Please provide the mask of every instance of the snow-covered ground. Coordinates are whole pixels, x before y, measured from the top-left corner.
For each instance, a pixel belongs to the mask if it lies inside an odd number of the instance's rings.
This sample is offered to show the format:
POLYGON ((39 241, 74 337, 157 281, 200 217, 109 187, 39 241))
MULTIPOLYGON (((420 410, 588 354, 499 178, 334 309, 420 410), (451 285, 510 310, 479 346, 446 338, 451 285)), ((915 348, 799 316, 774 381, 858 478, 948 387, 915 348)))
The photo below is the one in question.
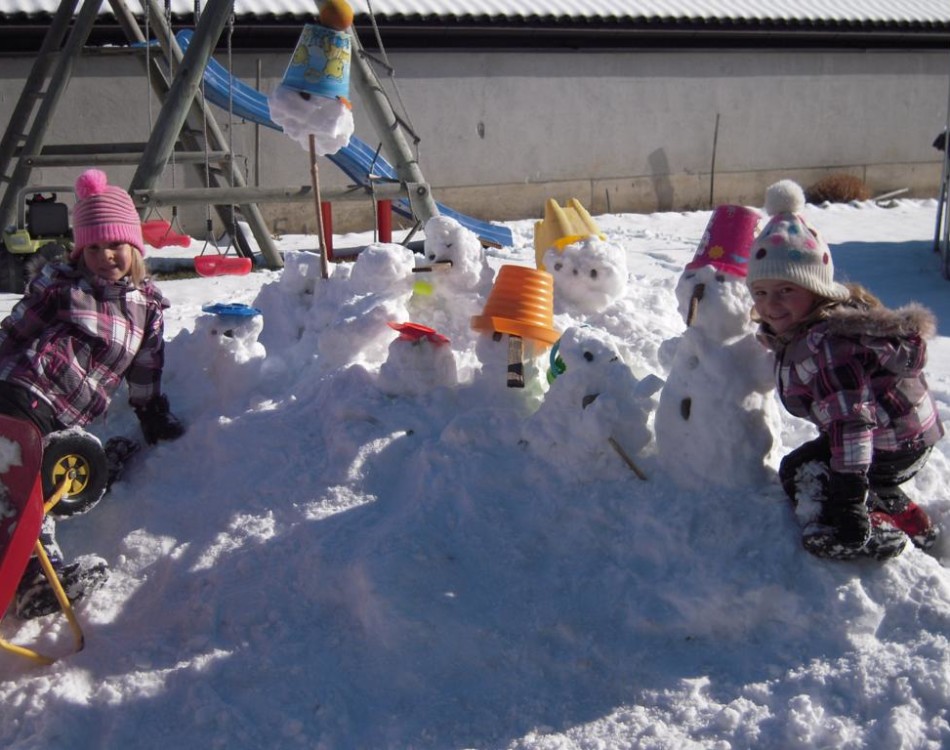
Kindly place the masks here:
MULTIPOLYGON (((113 570, 107 585, 76 607, 86 633, 86 649, 45 669, 0 655, 0 745, 9 750, 131 748, 508 748, 520 750, 647 748, 942 748, 950 746, 950 544, 944 539, 930 556, 911 547, 888 564, 821 562, 801 550, 797 523, 773 475, 778 457, 813 435, 812 428, 761 400, 741 419, 731 391, 758 351, 739 347, 732 360, 717 327, 690 329, 701 370, 683 375, 682 274, 697 248, 710 213, 595 216, 610 248, 595 270, 615 281, 589 293, 560 268, 552 322, 565 371, 548 382, 549 352, 526 344, 526 388, 506 386, 508 339, 472 330, 469 318, 482 313, 501 265, 534 266, 533 219, 511 223, 516 247, 454 257, 450 271, 412 273, 429 260, 388 248, 320 277, 314 237, 282 237, 285 271, 162 282, 168 298, 166 392, 190 430, 180 441, 150 448, 92 512, 58 524, 66 556, 96 552, 113 570), (688 396, 702 423, 659 444, 653 436, 674 424, 654 410, 665 397, 657 379, 688 396), (401 339, 389 322, 430 325, 451 341, 401 339), (213 302, 256 306, 261 315, 226 319, 201 311, 213 302), (776 438, 764 468, 754 466, 764 425, 776 438), (614 446, 621 448, 647 479, 640 479, 614 446)), ((892 307, 916 300, 932 308, 941 322, 927 372, 944 421, 950 421, 950 289, 932 249, 936 202, 900 200, 890 205, 807 207, 807 216, 831 244, 839 279, 862 282, 892 307)), ((907 489, 945 529, 950 527, 950 441, 944 441, 907 489)), ((11 614, 0 623, 2 637, 52 648, 69 641, 62 617, 20 623, 11 614)), ((137 434, 135 419, 120 393, 98 435, 137 434)), ((369 242, 364 235, 336 237, 336 247, 369 242)), ((17 300, 5 294, 2 313, 17 300)))

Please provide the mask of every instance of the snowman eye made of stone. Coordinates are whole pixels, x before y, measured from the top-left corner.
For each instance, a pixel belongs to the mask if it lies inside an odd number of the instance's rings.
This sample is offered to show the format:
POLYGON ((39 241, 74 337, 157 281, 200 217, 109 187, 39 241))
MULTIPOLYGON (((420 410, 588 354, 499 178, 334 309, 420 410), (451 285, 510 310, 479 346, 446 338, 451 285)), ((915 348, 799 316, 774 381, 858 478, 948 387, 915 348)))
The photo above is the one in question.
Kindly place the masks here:
POLYGON ((563 267, 563 263, 561 262, 556 262, 554 265, 554 270, 557 271, 561 271, 563 267))
POLYGON ((595 358, 593 353, 589 351, 585 351, 583 354, 584 359, 589 362, 592 362, 595 358))
POLYGON ((595 269, 591 269, 589 273, 590 277, 590 278, 595 279, 598 277, 598 271, 595 269))
POLYGON ((715 276, 715 280, 719 283, 725 283, 726 279, 724 274, 716 274, 715 276))

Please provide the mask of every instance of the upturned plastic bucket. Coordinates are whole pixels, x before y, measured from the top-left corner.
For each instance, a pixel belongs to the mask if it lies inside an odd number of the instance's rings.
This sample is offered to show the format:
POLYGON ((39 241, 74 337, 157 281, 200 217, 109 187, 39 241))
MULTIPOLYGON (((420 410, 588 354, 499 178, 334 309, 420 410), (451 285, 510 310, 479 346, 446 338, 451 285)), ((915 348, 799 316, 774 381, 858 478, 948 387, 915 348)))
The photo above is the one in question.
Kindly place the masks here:
POLYGON ((571 198, 565 207, 560 206, 555 199, 548 199, 545 206, 543 219, 535 223, 534 236, 534 244, 537 268, 544 270, 543 256, 552 248, 561 251, 568 245, 590 236, 606 239, 588 212, 577 199, 571 198))
POLYGON ((512 335, 549 345, 558 341, 560 334, 553 327, 553 298, 554 290, 553 277, 546 271, 513 265, 504 265, 500 269, 482 314, 471 318, 472 328, 479 331, 494 332, 512 335))
POLYGON ((349 96, 349 78, 352 44, 351 35, 317 24, 308 24, 304 27, 282 81, 282 85, 295 90, 331 99, 342 97, 347 100, 349 96))
POLYGON ((721 205, 714 210, 692 261, 686 267, 687 271, 710 264, 725 273, 744 278, 747 274, 750 251, 756 237, 761 214, 753 209, 736 205, 721 205))

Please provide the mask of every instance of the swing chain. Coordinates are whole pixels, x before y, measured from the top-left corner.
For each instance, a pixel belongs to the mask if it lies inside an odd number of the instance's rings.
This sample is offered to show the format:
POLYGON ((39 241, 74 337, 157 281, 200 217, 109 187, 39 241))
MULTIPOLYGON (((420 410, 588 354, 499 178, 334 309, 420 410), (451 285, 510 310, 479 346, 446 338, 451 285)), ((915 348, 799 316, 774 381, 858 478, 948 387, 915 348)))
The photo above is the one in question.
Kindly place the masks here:
MULTIPOLYGON (((171 206, 171 221, 166 221, 159 208, 152 203, 141 221, 146 234, 146 241, 156 247, 163 247, 168 244, 182 244, 186 236, 181 226, 177 206, 171 206), (161 233, 155 233, 153 225, 157 225, 161 233), (153 214, 159 218, 150 221, 153 214)), ((159 65, 152 56, 152 19, 150 2, 143 2, 144 14, 145 61, 146 73, 147 134, 150 138, 154 125, 153 104, 154 90, 152 84, 153 63, 157 69, 159 65)), ((167 46, 169 52, 167 56, 168 70, 167 85, 174 79, 174 67, 172 13, 170 0, 165 0, 163 18, 168 35, 167 46)), ((175 188, 176 173, 175 147, 170 154, 171 168, 171 186, 175 188)), ((159 75, 165 76, 159 69, 159 75)))

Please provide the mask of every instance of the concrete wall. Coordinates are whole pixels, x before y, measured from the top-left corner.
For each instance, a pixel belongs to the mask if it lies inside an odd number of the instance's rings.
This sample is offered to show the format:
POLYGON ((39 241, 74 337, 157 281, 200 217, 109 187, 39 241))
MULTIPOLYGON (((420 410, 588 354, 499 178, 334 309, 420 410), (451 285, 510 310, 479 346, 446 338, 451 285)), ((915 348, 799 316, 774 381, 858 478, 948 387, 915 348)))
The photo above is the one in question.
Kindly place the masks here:
MULTIPOLYGON (((688 210, 724 201, 760 205, 765 187, 777 178, 792 177, 806 186, 827 173, 847 171, 865 179, 874 194, 908 188, 912 197, 934 197, 940 183, 941 155, 930 144, 946 123, 950 61, 946 52, 777 51, 507 52, 462 51, 390 53, 397 88, 387 85, 398 112, 404 110, 420 139, 418 161, 438 200, 473 215, 497 220, 539 217, 546 198, 578 198, 592 213, 688 210)), ((139 63, 132 57, 109 54, 82 58, 52 124, 46 143, 144 141, 149 133, 149 91, 139 63)), ((294 142, 274 131, 237 121, 230 136, 249 183, 270 187, 310 184, 309 155, 294 142), (260 142, 260 175, 255 175, 257 138, 260 142)), ((260 59, 263 91, 279 83, 288 56, 270 55, 234 55, 234 74, 253 85, 260 59)), ((313 203, 261 206, 275 233, 314 231, 313 203)), ((24 58, 0 59, 0 111, 11 111, 31 63, 24 58)), ((343 203, 333 206, 335 231, 367 229, 373 220, 370 203, 343 203)), ((329 162, 321 160, 321 186, 326 190, 346 186, 347 178, 329 162)), ((71 182, 77 170, 35 170, 32 183, 71 182)), ((353 92, 358 135, 372 144, 378 143, 353 92)), ((205 209, 181 209, 191 233, 203 232, 205 209)), ((196 175, 179 165, 174 172, 175 186, 198 186, 196 175)), ((128 182, 135 168, 109 167, 116 182, 128 182)), ((218 121, 227 132, 228 113, 215 109, 218 121)), ((162 186, 173 186, 172 169, 168 170, 162 186)), ((152 101, 152 119, 160 106, 152 101)))

